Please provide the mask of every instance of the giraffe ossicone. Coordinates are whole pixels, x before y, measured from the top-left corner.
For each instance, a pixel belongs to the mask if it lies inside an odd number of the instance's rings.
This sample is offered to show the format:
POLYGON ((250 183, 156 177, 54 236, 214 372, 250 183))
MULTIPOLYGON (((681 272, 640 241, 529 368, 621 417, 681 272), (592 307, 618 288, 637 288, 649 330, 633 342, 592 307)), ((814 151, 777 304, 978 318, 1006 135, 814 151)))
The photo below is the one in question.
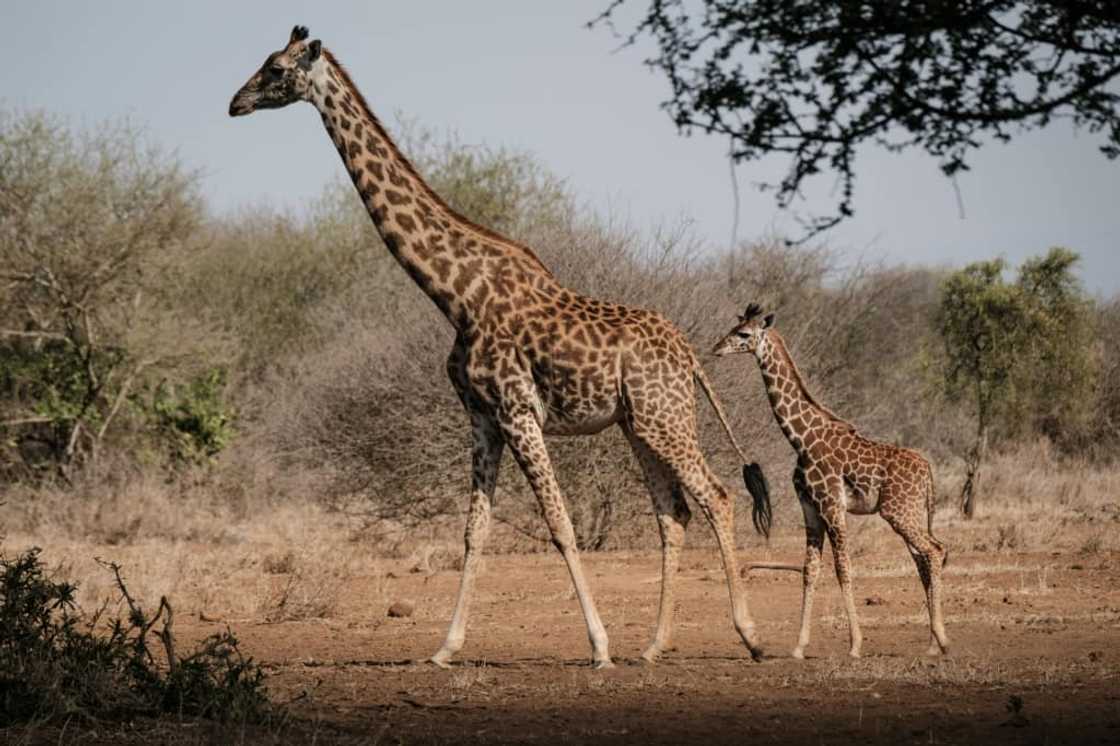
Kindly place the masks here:
POLYGON ((432 662, 445 667, 464 644, 470 601, 490 523, 491 505, 501 458, 507 446, 534 490, 554 542, 566 562, 586 622, 595 666, 611 666, 608 639, 583 571, 574 533, 545 445, 544 435, 585 435, 616 425, 624 431, 642 468, 653 501, 662 543, 662 586, 655 637, 642 656, 653 661, 669 646, 679 557, 691 513, 683 495, 690 493, 715 531, 726 576, 734 626, 754 657, 762 655, 737 571, 733 530, 734 500, 707 465, 697 443, 694 385, 698 384, 717 413, 735 449, 743 456, 697 357, 680 330, 658 313, 590 298, 563 287, 530 248, 467 220, 450 207, 429 187, 398 148, 337 59, 301 26, 296 26, 284 48, 271 54, 232 99, 229 110, 231 117, 305 101, 315 106, 385 245, 416 284, 426 293, 458 332, 446 369, 472 425, 472 484, 464 540, 463 573, 449 630, 432 662))
POLYGON ((865 438, 850 424, 819 403, 810 392, 782 336, 773 328, 774 314, 763 315, 761 306, 751 303, 736 324, 715 346, 713 352, 718 356, 739 353, 753 354, 758 363, 776 421, 798 456, 793 481, 805 517, 806 555, 803 570, 803 597, 799 638, 792 657, 802 658, 810 639, 811 615, 815 583, 819 573, 824 534, 829 537, 849 623, 851 657, 860 656, 862 639, 854 603, 847 543, 846 513, 861 514, 879 513, 903 539, 914 560, 925 591, 931 630, 930 654, 947 653, 949 642, 944 627, 941 605, 941 576, 948 549, 932 534, 934 486, 929 461, 913 450, 865 438))

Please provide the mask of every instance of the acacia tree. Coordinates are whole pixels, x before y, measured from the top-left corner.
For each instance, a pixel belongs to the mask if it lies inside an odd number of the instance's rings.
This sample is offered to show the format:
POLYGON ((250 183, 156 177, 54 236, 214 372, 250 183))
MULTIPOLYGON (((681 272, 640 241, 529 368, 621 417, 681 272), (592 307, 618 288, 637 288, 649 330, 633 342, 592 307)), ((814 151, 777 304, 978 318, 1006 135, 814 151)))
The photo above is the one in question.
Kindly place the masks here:
MULTIPOLYGON (((853 214, 856 150, 865 143, 897 151, 918 147, 935 157, 948 177, 966 169, 969 153, 990 139, 1007 141, 1020 131, 1044 127, 1057 117, 1069 118, 1077 128, 1103 134, 1102 152, 1111 159, 1120 155, 1120 95, 1112 84, 1120 74, 1120 6, 1109 0, 1062 2, 1035 0, 647 0, 648 5, 624 39, 630 44, 649 38, 658 49, 645 63, 667 75, 673 91, 663 106, 683 132, 696 129, 729 137, 735 160, 753 160, 774 152, 789 155, 789 172, 778 183, 761 185, 775 191, 779 206, 787 207, 810 177, 829 170, 838 174, 842 187, 834 215, 815 217, 806 224, 811 235, 853 214)), ((630 0, 614 0, 589 26, 616 23, 630 0)))
POLYGON ((1017 283, 1030 315, 1030 335, 1026 342, 1024 363, 1018 367, 1016 391, 1021 392, 1011 413, 1012 425, 1040 434, 1065 447, 1083 447, 1098 405, 1098 383, 1102 362, 1101 349, 1097 342, 1094 304, 1086 295, 1073 270, 1080 257, 1071 250, 1055 247, 1044 256, 1028 260, 1021 266, 1017 283))
POLYGON ((1023 263, 1016 283, 1005 281, 1006 261, 999 259, 974 263, 948 276, 943 284, 936 324, 944 343, 946 355, 945 382, 949 397, 970 402, 976 418, 976 433, 966 457, 966 479, 961 492, 961 509, 968 518, 973 515, 980 472, 992 432, 998 427, 1003 436, 1021 435, 1026 430, 1057 438, 1089 417, 1097 369, 1091 320, 1093 309, 1072 272, 1079 255, 1066 249, 1054 248, 1046 256, 1023 263))
POLYGON ((1003 280, 1006 263, 1001 259, 974 263, 950 275, 943 284, 937 327, 944 341, 947 361, 945 383, 950 397, 970 401, 977 421, 975 437, 966 457, 966 477, 961 494, 961 506, 965 516, 972 517, 974 510, 974 499, 982 462, 986 453, 990 431, 999 411, 1011 399, 1014 367, 1026 336, 1027 313, 1019 289, 1003 280))

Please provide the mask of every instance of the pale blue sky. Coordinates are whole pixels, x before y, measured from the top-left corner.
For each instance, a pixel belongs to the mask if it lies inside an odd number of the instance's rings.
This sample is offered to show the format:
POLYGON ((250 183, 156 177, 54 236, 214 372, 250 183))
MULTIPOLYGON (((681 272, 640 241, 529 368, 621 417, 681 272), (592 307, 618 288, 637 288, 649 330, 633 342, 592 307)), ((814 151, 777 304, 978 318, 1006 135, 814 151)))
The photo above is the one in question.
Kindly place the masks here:
MULTIPOLYGON (((713 246, 726 247, 731 229, 732 201, 724 142, 703 136, 681 137, 658 105, 668 90, 663 78, 641 65, 642 49, 622 49, 606 30, 583 27, 609 0, 434 2, 213 2, 171 3, 133 0, 96 3, 38 0, 34 3, 5 3, 8 67, 0 86, 0 103, 13 108, 44 108, 87 126, 125 115, 146 126, 155 140, 177 150, 187 164, 203 169, 206 197, 220 211, 249 203, 296 205, 318 194, 324 183, 341 173, 341 164, 311 106, 299 105, 232 121, 227 115, 229 98, 270 52, 282 46, 292 25, 302 23, 346 64, 376 112, 390 124, 398 113, 438 132, 456 131, 464 142, 511 146, 532 152, 593 207, 626 215, 638 226, 688 217, 713 246)), ((967 215, 960 220, 953 188, 928 157, 865 151, 858 165, 857 218, 826 235, 823 242, 851 253, 896 262, 955 265, 1000 254, 1014 262, 1062 244, 1083 254, 1082 275, 1091 291, 1110 294, 1120 291, 1120 163, 1107 161, 1097 150, 1098 140, 1060 123, 1049 131, 1023 136, 1010 146, 992 145, 972 159, 973 170, 958 180, 967 215)), ((784 160, 739 165, 742 199, 739 238, 796 230, 791 218, 748 185, 781 174, 784 160)), ((827 211, 827 182, 805 208, 827 211)))

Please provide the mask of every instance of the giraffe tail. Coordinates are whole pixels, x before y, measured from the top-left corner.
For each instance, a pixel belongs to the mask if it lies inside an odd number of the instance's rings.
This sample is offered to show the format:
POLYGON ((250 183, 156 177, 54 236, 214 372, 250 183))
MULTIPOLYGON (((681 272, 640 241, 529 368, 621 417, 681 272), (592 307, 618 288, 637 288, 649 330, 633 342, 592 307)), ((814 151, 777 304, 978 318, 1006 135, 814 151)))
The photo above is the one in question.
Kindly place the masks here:
POLYGON ((756 531, 768 539, 772 522, 772 513, 768 483, 760 465, 756 462, 749 463, 733 433, 723 410, 699 361, 694 360, 693 371, 696 380, 715 412, 728 437, 743 463, 743 476, 746 487, 752 498, 752 521, 756 531))
POLYGON ((693 375, 708 401, 713 408, 732 445, 743 463, 747 463, 747 458, 738 443, 732 431, 721 405, 715 395, 710 382, 699 362, 694 359, 693 364, 693 375))

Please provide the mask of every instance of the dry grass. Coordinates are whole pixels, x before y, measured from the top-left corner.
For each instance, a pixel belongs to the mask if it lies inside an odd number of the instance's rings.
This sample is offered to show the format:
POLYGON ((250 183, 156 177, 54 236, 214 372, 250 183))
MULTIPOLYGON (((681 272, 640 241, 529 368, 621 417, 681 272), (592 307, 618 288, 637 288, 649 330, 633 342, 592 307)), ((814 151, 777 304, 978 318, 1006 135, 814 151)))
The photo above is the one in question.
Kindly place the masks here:
MULTIPOLYGON (((361 543, 357 522, 312 503, 256 506, 253 510, 234 511, 226 504, 208 499, 205 489, 194 495, 172 495, 167 486, 141 479, 81 500, 65 494, 43 492, 31 511, 6 506, 4 549, 13 552, 33 545, 45 548, 45 561, 58 568, 59 575, 79 583, 79 602, 89 608, 114 595, 112 581, 94 560, 99 557, 121 564, 133 595, 142 603, 155 604, 162 594, 176 599, 176 610, 210 619, 254 618, 270 621, 330 617, 346 601, 341 588, 356 576, 379 577, 382 573, 374 548, 361 543)), ((379 593, 376 587, 369 588, 375 598, 379 593)))

